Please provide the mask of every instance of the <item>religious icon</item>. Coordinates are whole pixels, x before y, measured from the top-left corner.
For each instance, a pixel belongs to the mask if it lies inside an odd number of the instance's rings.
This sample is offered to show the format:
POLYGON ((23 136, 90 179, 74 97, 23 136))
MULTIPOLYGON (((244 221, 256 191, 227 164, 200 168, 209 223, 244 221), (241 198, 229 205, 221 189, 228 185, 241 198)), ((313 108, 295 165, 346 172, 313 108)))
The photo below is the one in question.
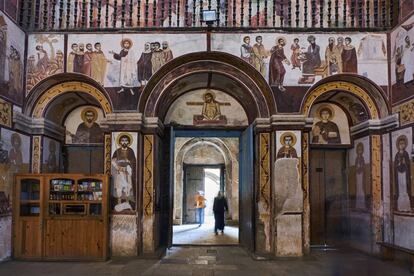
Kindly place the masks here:
POLYGON ((23 157, 21 149, 22 141, 20 135, 17 133, 13 133, 11 136, 11 144, 12 148, 9 151, 9 160, 11 167, 12 172, 18 172, 23 162, 23 157))
POLYGON ((113 196, 116 200, 114 209, 117 213, 125 210, 134 210, 136 203, 135 197, 136 195, 136 156, 134 150, 130 147, 133 143, 133 138, 131 134, 123 132, 116 137, 116 142, 118 147, 112 155, 111 163, 112 165, 112 173, 114 184, 113 196))
POLYGON ((334 117, 334 110, 328 105, 323 105, 317 110, 317 114, 319 117, 320 121, 314 124, 312 131, 312 143, 321 144, 341 144, 341 139, 338 126, 332 120, 334 117))
POLYGON ((254 66, 253 59, 253 49, 251 45, 250 44, 250 36, 245 36, 243 39, 243 43, 240 48, 240 55, 241 59, 254 66))
POLYGON ((114 59, 120 62, 120 84, 121 88, 117 93, 122 93, 128 90, 133 96, 134 94, 133 88, 137 83, 136 65, 135 56, 133 49, 133 44, 132 40, 128 38, 121 39, 121 50, 118 54, 113 51, 109 51, 110 54, 112 54, 114 59))
POLYGON ((284 47, 287 43, 285 37, 279 37, 276 41, 276 45, 271 50, 271 54, 269 66, 269 82, 271 86, 277 86, 281 92, 287 91, 286 90, 283 85, 286 72, 285 68, 283 63, 290 65, 289 61, 285 55, 284 51, 284 47))
POLYGON ((412 198, 411 177, 411 161, 409 155, 407 151, 408 141, 407 137, 404 135, 402 135, 397 138, 396 144, 397 152, 394 159, 394 170, 395 190, 396 206, 396 210, 404 212, 411 212, 414 207, 414 203, 412 198))
POLYGON ((0 100, 0 125, 11 127, 12 115, 12 105, 9 103, 1 99, 0 100))
POLYGON ((263 44, 263 40, 262 36, 258 36, 255 38, 256 42, 253 46, 253 56, 252 54, 253 65, 265 78, 266 74, 266 64, 265 60, 268 58, 269 54, 268 50, 266 50, 264 45, 263 44))
POLYGON ((355 208, 358 209, 366 209, 366 194, 367 196, 366 186, 365 179, 366 181, 365 168, 364 150, 364 146, 361 142, 357 144, 356 149, 356 153, 357 155, 355 159, 356 181, 356 195, 355 208))
POLYGON ((296 135, 294 133, 290 132, 285 132, 285 133, 281 135, 280 140, 282 147, 278 150, 276 158, 278 159, 281 158, 298 158, 298 156, 295 148, 294 147, 297 141, 296 135))
POLYGON ((65 132, 72 138, 72 143, 84 144, 95 143, 103 143, 103 135, 102 131, 100 127, 96 122, 98 118, 98 114, 95 108, 91 107, 86 107, 88 108, 83 109, 81 113, 81 117, 83 122, 78 126, 75 134, 73 134, 68 131, 65 132))
POLYGON ((350 37, 346 37, 345 40, 345 45, 344 47, 341 55, 343 68, 343 73, 358 73, 358 66, 357 55, 355 47, 351 44, 352 40, 350 37))
POLYGON ((316 44, 316 37, 312 35, 309 35, 307 39, 309 45, 306 52, 302 53, 301 55, 301 59, 303 63, 302 68, 302 76, 299 80, 298 84, 312 84, 315 80, 315 74, 316 76, 315 70, 319 68, 321 66, 320 47, 320 46, 316 44))
POLYGON ((57 151, 58 143, 50 139, 45 138, 45 143, 48 142, 48 146, 46 151, 46 147, 44 147, 43 154, 47 156, 43 157, 47 159, 44 160, 44 165, 43 167, 45 172, 51 173, 55 173, 58 172, 59 168, 58 163, 58 158, 57 151))
POLYGON ((227 120, 226 116, 221 114, 220 106, 230 106, 230 103, 223 103, 219 102, 215 99, 215 95, 212 91, 207 91, 203 96, 204 102, 187 102, 187 105, 201 105, 203 106, 201 115, 194 115, 193 119, 194 125, 207 124, 227 124, 227 120))

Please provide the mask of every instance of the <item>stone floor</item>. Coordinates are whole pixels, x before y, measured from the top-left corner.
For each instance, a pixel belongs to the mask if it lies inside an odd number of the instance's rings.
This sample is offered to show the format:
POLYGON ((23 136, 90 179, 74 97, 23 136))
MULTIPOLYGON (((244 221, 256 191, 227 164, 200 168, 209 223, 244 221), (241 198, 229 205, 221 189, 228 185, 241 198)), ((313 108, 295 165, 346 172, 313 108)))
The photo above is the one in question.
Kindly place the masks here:
POLYGON ((311 255, 301 258, 287 258, 268 261, 255 261, 241 248, 237 246, 210 247, 205 246, 192 246, 188 247, 172 247, 167 253, 166 257, 161 260, 145 260, 136 258, 84 263, 74 262, 67 263, 53 262, 27 262, 11 261, 0 263, 0 275, 15 276, 26 275, 35 276, 57 275, 61 276, 72 275, 80 276, 87 275, 154 275, 183 276, 190 275, 194 276, 209 275, 238 276, 251 275, 255 276, 280 275, 293 275, 366 276, 380 276, 385 275, 394 276, 413 275, 408 272, 408 263, 400 262, 386 262, 352 250, 326 251, 314 251, 311 255))
POLYGON ((223 234, 215 235, 214 232, 214 222, 207 219, 205 223, 200 226, 196 224, 177 225, 173 226, 173 245, 227 245, 231 244, 236 245, 238 244, 238 227, 234 226, 226 226, 223 234))

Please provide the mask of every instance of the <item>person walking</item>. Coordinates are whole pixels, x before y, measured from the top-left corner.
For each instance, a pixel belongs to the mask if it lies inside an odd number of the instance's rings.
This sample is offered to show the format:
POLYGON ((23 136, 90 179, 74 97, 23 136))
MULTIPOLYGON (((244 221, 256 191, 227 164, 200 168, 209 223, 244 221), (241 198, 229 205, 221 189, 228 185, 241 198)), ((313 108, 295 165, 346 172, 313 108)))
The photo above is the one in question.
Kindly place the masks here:
POLYGON ((199 223, 199 227, 200 226, 204 223, 204 209, 206 206, 205 202, 206 200, 204 196, 202 191, 198 191, 195 198, 196 204, 196 219, 199 223), (197 219, 198 217, 198 221, 197 219))
POLYGON ((226 198, 224 196, 222 191, 219 191, 217 196, 214 199, 213 209, 215 221, 215 227, 214 229, 215 235, 218 235, 218 230, 220 230, 222 234, 224 233, 225 219, 224 213, 228 211, 228 207, 226 198))

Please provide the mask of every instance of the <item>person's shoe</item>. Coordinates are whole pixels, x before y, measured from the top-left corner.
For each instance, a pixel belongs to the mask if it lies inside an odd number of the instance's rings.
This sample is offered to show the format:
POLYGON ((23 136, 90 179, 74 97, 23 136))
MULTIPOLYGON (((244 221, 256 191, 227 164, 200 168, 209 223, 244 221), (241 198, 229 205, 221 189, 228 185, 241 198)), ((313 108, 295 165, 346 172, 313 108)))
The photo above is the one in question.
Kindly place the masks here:
POLYGON ((222 229, 221 234, 224 235, 224 230, 223 231, 222 229))
POLYGON ((215 233, 216 237, 218 234, 217 230, 215 233))

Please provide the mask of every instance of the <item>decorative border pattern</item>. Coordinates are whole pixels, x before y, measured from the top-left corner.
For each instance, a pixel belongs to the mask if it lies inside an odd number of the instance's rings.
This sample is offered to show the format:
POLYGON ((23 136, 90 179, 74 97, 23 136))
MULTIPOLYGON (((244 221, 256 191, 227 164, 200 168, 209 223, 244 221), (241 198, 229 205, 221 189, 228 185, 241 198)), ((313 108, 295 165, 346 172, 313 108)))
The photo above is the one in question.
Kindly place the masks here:
POLYGON ((41 143, 42 137, 40 136, 33 136, 32 153, 32 173, 40 173, 41 171, 41 143))
POLYGON ((12 104, 8 102, 1 99, 0 100, 0 125, 12 128, 12 104))
POLYGON ((414 99, 411 100, 393 108, 392 111, 394 113, 399 113, 399 117, 400 123, 401 126, 406 125, 410 123, 414 122, 414 99))
POLYGON ((354 84, 348 82, 340 81, 330 82, 319 86, 310 92, 304 103, 302 107, 302 114, 309 115, 310 110, 316 99, 322 95, 330 91, 339 90, 347 92, 359 97, 367 106, 370 112, 371 119, 379 119, 379 115, 378 110, 374 102, 367 92, 360 87, 354 84))
POLYGON ((372 199, 373 201, 372 208, 373 218, 372 216, 373 224, 374 243, 382 240, 382 209, 381 184, 381 150, 381 139, 380 135, 373 135, 371 138, 371 161, 372 165, 371 169, 372 187, 372 199))
POLYGON ((302 133, 302 179, 303 201, 303 226, 302 230, 303 240, 303 246, 305 253, 310 253, 310 213, 309 190, 309 133, 302 133))
POLYGON ((154 176, 154 158, 153 154, 154 150, 153 151, 154 143, 154 135, 144 135, 144 189, 143 200, 144 216, 148 217, 153 215, 154 209, 153 203, 154 183, 153 174, 154 176))
POLYGON ((105 134, 104 137, 104 162, 105 166, 104 173, 110 175, 111 173, 111 134, 105 134))
POLYGON ((263 206, 265 212, 270 212, 270 206, 271 208, 270 199, 270 133, 261 133, 260 136, 260 201, 262 202, 263 206))
POLYGON ((33 110, 32 115, 35 118, 41 118, 48 104, 52 101, 58 96, 62 94, 76 91, 85 93, 90 95, 96 99, 100 104, 105 113, 105 114, 112 113, 112 109, 111 105, 109 101, 101 91, 89 84, 81 82, 67 82, 56 85, 47 90, 45 93, 43 93, 37 101, 33 110))

